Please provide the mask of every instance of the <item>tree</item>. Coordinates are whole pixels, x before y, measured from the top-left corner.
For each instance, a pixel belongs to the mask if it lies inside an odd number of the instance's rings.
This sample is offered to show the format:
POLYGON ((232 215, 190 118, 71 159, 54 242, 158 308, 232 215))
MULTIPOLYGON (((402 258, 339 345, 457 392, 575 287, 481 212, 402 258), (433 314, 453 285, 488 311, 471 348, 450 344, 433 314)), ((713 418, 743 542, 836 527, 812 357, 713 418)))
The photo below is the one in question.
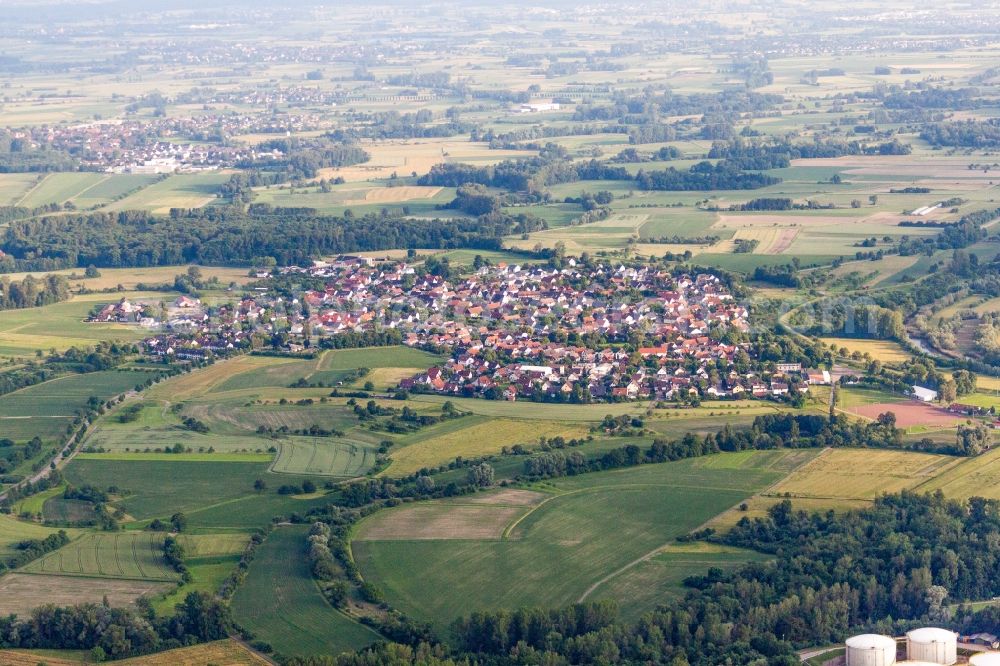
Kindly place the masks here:
POLYGON ((469 469, 467 477, 469 484, 480 487, 487 487, 492 485, 494 480, 494 470, 492 466, 487 463, 482 463, 469 469))
POLYGON ((257 479, 254 483, 254 489, 259 493, 263 492, 268 487, 263 479, 257 479))

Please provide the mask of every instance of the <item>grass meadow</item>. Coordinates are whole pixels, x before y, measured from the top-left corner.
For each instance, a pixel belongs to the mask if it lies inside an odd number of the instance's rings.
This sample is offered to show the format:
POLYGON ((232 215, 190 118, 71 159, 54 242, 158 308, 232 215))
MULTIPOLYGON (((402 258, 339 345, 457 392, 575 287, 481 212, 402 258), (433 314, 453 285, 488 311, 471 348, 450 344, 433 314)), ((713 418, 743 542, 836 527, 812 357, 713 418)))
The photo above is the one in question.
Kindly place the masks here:
POLYGON ((269 642, 277 652, 287 656, 338 653, 362 648, 379 639, 379 635, 335 609, 324 599, 312 577, 305 552, 307 545, 306 537, 308 529, 303 525, 276 528, 258 550, 245 582, 238 590, 232 601, 233 616, 241 625, 254 632, 258 638, 269 642))
MULTIPOLYGON (((378 532, 380 520, 392 520, 392 512, 409 512, 408 506, 374 514, 357 529, 362 538, 352 542, 352 550, 364 576, 380 585, 393 605, 442 629, 454 618, 481 608, 566 605, 586 598, 618 597, 612 583, 641 557, 671 557, 672 552, 659 553, 676 538, 776 481, 802 460, 793 452, 746 452, 605 472, 541 483, 531 489, 549 496, 511 514, 508 497, 495 506, 486 503, 478 509, 484 522, 500 523, 489 538, 454 539, 454 522, 441 515, 435 519, 442 528, 439 540, 426 533, 417 539, 405 534, 401 538, 365 539, 365 530, 378 532)), ((679 584, 679 572, 697 558, 683 552, 665 588, 679 584)), ((454 502, 463 514, 459 522, 476 525, 467 497, 454 502)), ((653 607, 652 597, 625 608, 631 616, 653 607)))

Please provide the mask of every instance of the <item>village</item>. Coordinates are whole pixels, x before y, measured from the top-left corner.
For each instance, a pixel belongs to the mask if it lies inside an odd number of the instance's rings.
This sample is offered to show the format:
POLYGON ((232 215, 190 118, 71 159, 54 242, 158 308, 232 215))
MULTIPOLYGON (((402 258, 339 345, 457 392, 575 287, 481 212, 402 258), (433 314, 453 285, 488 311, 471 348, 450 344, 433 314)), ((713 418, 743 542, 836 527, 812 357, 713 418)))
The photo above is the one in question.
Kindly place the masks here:
POLYGON ((713 274, 678 275, 659 267, 579 263, 571 258, 563 268, 511 265, 484 266, 470 276, 452 281, 398 261, 380 264, 368 257, 344 256, 332 261, 259 273, 251 292, 229 304, 211 306, 184 294, 169 304, 134 303, 124 299, 95 311, 90 321, 136 324, 156 333, 142 343, 150 355, 194 360, 266 348, 279 353, 308 353, 311 348, 343 346, 335 338, 353 335, 358 344, 369 344, 374 336, 442 354, 447 360, 399 383, 400 390, 507 400, 578 402, 642 400, 669 400, 693 403, 706 400, 761 398, 795 401, 813 385, 831 383, 830 371, 804 368, 798 363, 760 363, 748 341, 749 313, 713 274), (301 282, 313 286, 288 296, 287 285, 301 282))
POLYGON ((227 137, 243 134, 272 134, 279 138, 293 131, 311 131, 325 126, 316 114, 250 114, 240 113, 210 114, 181 118, 128 119, 118 122, 94 122, 72 125, 42 125, 9 130, 10 139, 30 149, 53 149, 77 156, 82 169, 108 172, 146 174, 201 171, 232 167, 238 164, 280 158, 282 153, 272 150, 260 150, 252 146, 227 143, 227 137))

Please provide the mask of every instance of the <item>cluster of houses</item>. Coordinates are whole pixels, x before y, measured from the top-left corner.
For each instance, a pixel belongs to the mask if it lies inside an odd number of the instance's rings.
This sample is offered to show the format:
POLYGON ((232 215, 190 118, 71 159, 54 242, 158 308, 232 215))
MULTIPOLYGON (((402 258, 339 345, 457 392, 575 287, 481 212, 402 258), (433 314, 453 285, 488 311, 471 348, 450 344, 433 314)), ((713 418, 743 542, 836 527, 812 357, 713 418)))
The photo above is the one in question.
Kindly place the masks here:
POLYGON ((261 151, 251 145, 228 145, 212 138, 255 133, 283 134, 319 128, 321 123, 317 115, 273 114, 232 114, 210 114, 180 118, 133 119, 118 122, 96 122, 73 125, 42 125, 11 130, 11 138, 21 140, 31 147, 55 149, 75 155, 84 167, 113 173, 169 173, 177 171, 195 171, 231 167, 241 162, 278 158, 282 155, 275 151, 261 151))
POLYGON ((207 307, 194 297, 181 296, 163 309, 123 300, 100 309, 92 321, 138 323, 159 330, 143 344, 151 355, 193 359, 267 346, 289 352, 301 351, 329 336, 393 331, 402 344, 443 352, 448 360, 401 382, 401 389, 502 400, 615 401, 645 399, 691 401, 746 398, 792 399, 813 385, 831 383, 829 371, 804 369, 797 363, 759 363, 744 333, 749 330, 748 313, 715 275, 678 275, 659 267, 576 263, 572 258, 564 268, 510 265, 485 266, 470 276, 455 280, 420 272, 403 262, 378 262, 369 257, 343 256, 334 261, 281 269, 275 277, 263 272, 255 291, 228 305, 207 307), (268 278, 293 278, 300 274, 310 276, 309 284, 322 286, 283 296, 268 286, 268 278))
POLYGON ((300 272, 325 279, 325 289, 303 292, 302 299, 311 315, 305 323, 312 334, 325 335, 378 328, 399 330, 406 345, 447 351, 450 360, 400 383, 404 389, 500 399, 573 400, 780 398, 807 391, 810 384, 830 383, 829 372, 804 370, 796 363, 764 368, 753 362, 751 345, 738 341, 749 328, 747 309, 735 300, 716 275, 676 275, 659 267, 639 266, 582 265, 571 259, 565 268, 509 265, 486 266, 470 277, 453 283, 435 275, 421 275, 402 262, 376 268, 371 258, 342 257, 338 261, 306 268, 287 268, 284 272, 300 272), (655 342, 627 352, 622 343, 655 342))

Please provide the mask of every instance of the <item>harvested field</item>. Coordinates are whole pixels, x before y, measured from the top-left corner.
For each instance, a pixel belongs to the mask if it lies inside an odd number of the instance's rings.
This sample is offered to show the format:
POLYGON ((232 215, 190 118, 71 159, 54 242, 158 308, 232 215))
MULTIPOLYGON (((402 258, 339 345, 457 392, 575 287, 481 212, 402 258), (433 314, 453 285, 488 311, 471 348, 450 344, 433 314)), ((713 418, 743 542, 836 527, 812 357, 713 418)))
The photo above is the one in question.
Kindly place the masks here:
POLYGON ((85 603, 101 603, 105 594, 112 606, 131 606, 141 596, 155 596, 173 587, 174 583, 165 582, 49 575, 36 575, 24 573, 11 573, 0 578, 0 615, 24 614, 41 604, 50 603, 61 606, 85 603))
POLYGON ((537 504, 547 497, 545 494, 528 490, 511 488, 488 493, 478 494, 465 498, 465 502, 476 504, 482 504, 516 506, 528 506, 537 504))
POLYGON ((884 363, 900 363, 910 359, 911 355, 897 343, 893 341, 846 338, 824 337, 819 340, 827 346, 834 344, 839 349, 846 348, 850 354, 856 351, 862 354, 867 353, 874 359, 884 363))
POLYGON ((897 402, 879 403, 855 406, 848 409, 849 413, 873 420, 883 413, 892 412, 896 417, 897 426, 903 428, 918 426, 941 427, 950 427, 965 420, 962 416, 950 413, 945 409, 930 404, 911 400, 903 402, 897 402))
POLYGON ((395 203, 420 199, 430 199, 437 195, 442 189, 441 187, 423 186, 401 186, 399 187, 377 187, 367 190, 363 198, 357 199, 350 199, 343 201, 347 205, 354 205, 388 203, 395 203))
POLYGON ((436 164, 455 161, 486 165, 512 158, 533 156, 536 152, 524 150, 491 150, 486 142, 474 142, 460 138, 435 138, 435 139, 389 140, 374 142, 363 141, 362 146, 372 156, 368 162, 345 167, 321 169, 318 175, 322 178, 342 177, 349 182, 363 181, 375 178, 388 178, 394 173, 403 176, 426 174, 436 164))

